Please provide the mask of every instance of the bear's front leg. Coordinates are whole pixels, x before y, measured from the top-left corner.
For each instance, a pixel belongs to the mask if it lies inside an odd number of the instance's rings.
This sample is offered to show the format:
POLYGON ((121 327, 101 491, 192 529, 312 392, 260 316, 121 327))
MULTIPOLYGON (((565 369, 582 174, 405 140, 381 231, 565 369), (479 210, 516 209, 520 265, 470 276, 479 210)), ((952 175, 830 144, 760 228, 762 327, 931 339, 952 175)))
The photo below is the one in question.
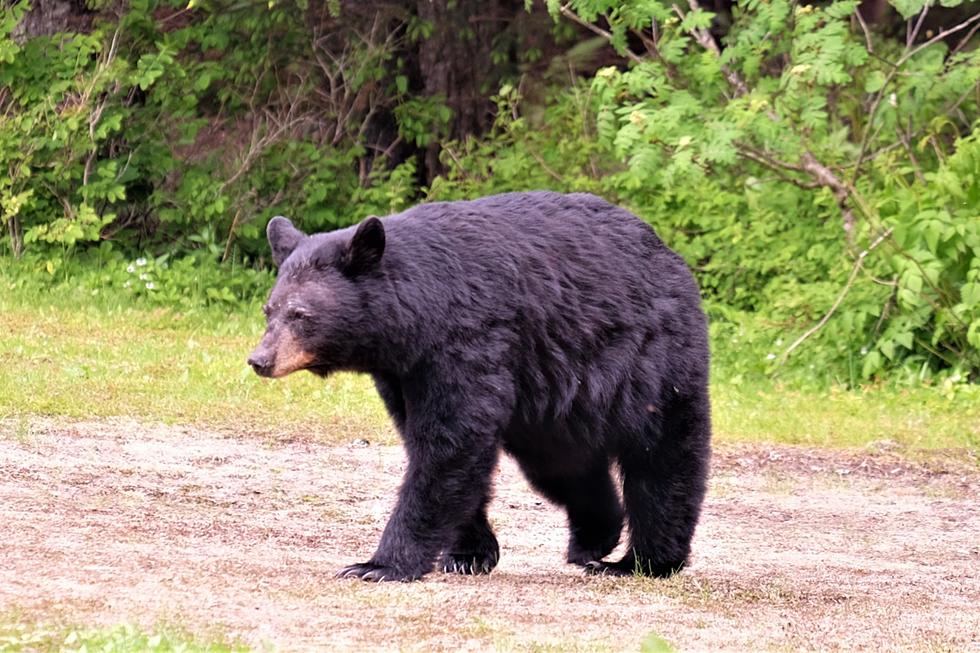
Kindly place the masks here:
POLYGON ((462 524, 456 533, 452 545, 444 551, 438 563, 438 568, 447 573, 457 573, 466 575, 489 574, 499 561, 499 544, 486 516, 486 498, 476 514, 466 523, 462 524))
POLYGON ((432 570, 441 551, 452 544, 454 537, 464 522, 469 522, 480 507, 484 493, 489 491, 490 478, 497 459, 496 445, 484 442, 476 452, 468 447, 443 442, 435 446, 410 447, 408 467, 395 509, 384 531, 376 552, 367 562, 346 567, 338 573, 338 577, 357 578, 367 581, 415 581, 432 570))
POLYGON ((376 581, 415 581, 432 570, 441 552, 452 547, 462 528, 474 520, 483 507, 490 492, 491 477, 498 458, 500 429, 506 418, 497 407, 501 402, 489 399, 484 386, 466 395, 466 402, 450 402, 446 392, 433 393, 434 401, 410 400, 404 433, 408 465, 396 506, 384 531, 375 554, 366 562, 349 566, 338 572, 339 577, 376 581), (464 405, 465 409, 453 410, 457 405, 464 405))

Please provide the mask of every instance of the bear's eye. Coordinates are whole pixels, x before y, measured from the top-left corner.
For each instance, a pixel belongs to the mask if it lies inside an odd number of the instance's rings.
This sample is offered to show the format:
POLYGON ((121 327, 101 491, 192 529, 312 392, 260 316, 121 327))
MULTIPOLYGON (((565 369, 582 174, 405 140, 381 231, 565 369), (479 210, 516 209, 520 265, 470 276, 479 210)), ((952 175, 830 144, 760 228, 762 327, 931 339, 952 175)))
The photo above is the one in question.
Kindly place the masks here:
POLYGON ((310 315, 306 310, 301 308, 291 307, 286 312, 286 319, 291 320, 302 320, 308 318, 310 315))

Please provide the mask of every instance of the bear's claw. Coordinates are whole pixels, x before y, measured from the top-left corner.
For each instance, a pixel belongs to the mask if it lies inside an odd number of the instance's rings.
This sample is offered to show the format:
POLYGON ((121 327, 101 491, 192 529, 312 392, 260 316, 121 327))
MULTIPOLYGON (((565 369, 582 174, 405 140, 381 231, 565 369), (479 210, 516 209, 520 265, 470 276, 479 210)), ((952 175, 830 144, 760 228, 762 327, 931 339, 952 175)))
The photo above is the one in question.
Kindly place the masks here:
POLYGON ((438 564, 444 573, 456 573, 464 575, 477 575, 490 573, 496 565, 498 561, 498 555, 492 555, 482 556, 470 554, 464 554, 446 553, 438 564))
POLYGON ((337 578, 356 578, 364 581, 373 582, 397 581, 404 582, 418 580, 422 574, 413 574, 400 571, 393 567, 380 565, 373 563, 362 563, 348 566, 340 570, 336 575, 337 578))

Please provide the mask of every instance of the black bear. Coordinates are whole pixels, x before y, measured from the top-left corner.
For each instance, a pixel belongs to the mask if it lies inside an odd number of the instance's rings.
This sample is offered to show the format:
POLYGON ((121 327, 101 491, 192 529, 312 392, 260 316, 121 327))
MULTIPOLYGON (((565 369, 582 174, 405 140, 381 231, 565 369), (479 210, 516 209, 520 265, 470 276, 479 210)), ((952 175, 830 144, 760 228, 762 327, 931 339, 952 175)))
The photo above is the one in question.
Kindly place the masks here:
POLYGON ((704 496, 710 452, 709 357, 706 327, 698 287, 684 261, 635 216, 590 194, 508 193, 470 201, 425 204, 383 219, 368 217, 359 226, 306 236, 281 216, 270 221, 266 230, 279 275, 265 307, 268 329, 248 362, 260 376, 278 377, 304 369, 320 375, 347 369, 370 374, 406 446, 408 465, 395 508, 371 560, 344 568, 338 575, 374 581, 418 579, 434 568, 466 574, 490 572, 499 559, 498 543, 486 516, 492 477, 501 447, 512 455, 534 488, 567 511, 570 534, 567 560, 595 573, 668 576, 685 565, 704 496), (619 542, 625 511, 630 548, 620 561, 603 561, 619 542), (622 500, 610 473, 618 465, 622 500))

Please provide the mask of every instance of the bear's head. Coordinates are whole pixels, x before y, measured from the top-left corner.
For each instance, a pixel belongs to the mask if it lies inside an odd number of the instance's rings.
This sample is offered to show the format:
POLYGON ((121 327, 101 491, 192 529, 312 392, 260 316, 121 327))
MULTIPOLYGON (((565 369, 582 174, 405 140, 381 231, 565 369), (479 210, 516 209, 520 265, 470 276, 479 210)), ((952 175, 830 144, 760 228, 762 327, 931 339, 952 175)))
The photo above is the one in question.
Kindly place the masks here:
POLYGON ((304 369, 323 375, 335 370, 356 367, 358 357, 369 344, 366 340, 371 332, 372 320, 369 309, 371 281, 381 275, 381 262, 385 247, 385 233, 382 220, 370 216, 356 227, 329 233, 308 235, 295 228, 289 220, 280 216, 272 219, 267 226, 267 235, 278 272, 276 283, 263 310, 267 320, 267 329, 261 341, 248 358, 248 363, 261 377, 280 377, 304 369))

